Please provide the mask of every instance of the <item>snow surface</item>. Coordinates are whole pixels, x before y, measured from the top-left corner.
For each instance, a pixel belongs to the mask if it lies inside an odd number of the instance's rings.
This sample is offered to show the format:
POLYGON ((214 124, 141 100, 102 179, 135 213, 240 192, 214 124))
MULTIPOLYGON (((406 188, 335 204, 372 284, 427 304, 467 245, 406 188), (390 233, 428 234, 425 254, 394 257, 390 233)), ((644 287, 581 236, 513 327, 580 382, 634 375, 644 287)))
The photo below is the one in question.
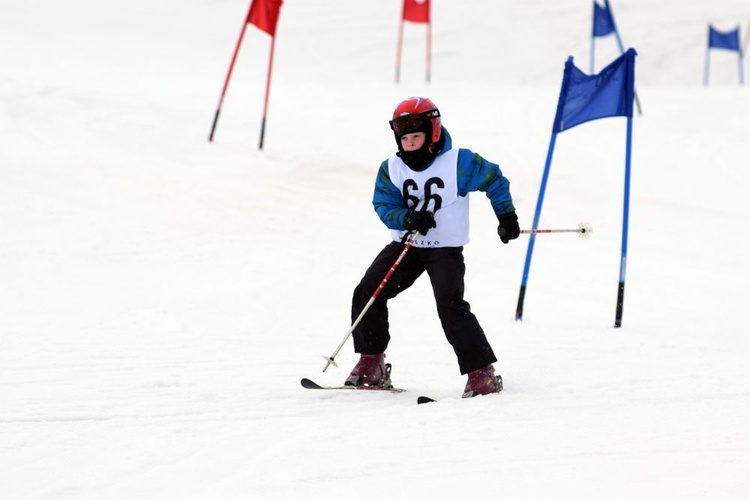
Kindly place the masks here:
MULTIPOLYGON (((348 343, 337 358, 341 368, 321 369, 349 327, 350 292, 389 235, 370 207, 376 168, 396 147, 386 121, 398 101, 414 94, 431 96, 456 142, 500 164, 510 183, 523 228, 531 226, 565 59, 589 71, 591 0, 434 1, 432 84, 424 84, 424 26, 406 25, 401 84, 393 83, 400 0, 285 0, 279 23, 265 149, 257 150, 270 37, 249 26, 212 145, 206 141, 218 96, 248 5, 247 0, 132 0, 128 2, 1 0, 0 10, 0 497, 4 499, 401 499, 424 498, 591 499, 750 499, 750 336, 741 311, 748 303, 748 88, 738 86, 736 54, 712 51, 711 87, 702 84, 708 22, 725 31, 748 22, 747 0, 612 0, 624 45, 637 48, 637 88, 644 115, 634 117, 630 235, 623 328, 613 328, 621 241, 625 120, 617 117, 582 125, 559 135, 540 226, 562 228, 589 221, 595 234, 586 242, 567 234, 538 236, 522 323, 513 321, 528 237, 501 245, 487 199, 473 194, 472 243, 466 247, 468 298, 498 355, 506 390, 498 396, 460 400, 464 383, 437 319, 427 279, 391 303, 392 342, 387 354, 402 394, 313 392, 299 387, 301 376, 326 384, 340 384, 357 359, 348 343), (442 400, 435 404, 415 405, 422 393, 442 400)), ((613 37, 596 40, 597 69, 619 54, 613 37)))

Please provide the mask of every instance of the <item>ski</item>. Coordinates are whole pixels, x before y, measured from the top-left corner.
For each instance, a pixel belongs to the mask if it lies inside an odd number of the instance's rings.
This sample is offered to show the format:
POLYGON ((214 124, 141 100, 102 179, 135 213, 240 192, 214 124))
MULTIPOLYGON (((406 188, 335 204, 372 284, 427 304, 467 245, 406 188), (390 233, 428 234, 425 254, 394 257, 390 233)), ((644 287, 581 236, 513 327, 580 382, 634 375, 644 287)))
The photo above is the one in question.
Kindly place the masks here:
POLYGON ((398 393, 405 392, 405 389, 389 386, 384 387, 378 386, 349 386, 345 385, 337 386, 323 386, 307 378, 301 378, 301 384, 305 389, 322 390, 347 390, 362 391, 385 392, 398 393))

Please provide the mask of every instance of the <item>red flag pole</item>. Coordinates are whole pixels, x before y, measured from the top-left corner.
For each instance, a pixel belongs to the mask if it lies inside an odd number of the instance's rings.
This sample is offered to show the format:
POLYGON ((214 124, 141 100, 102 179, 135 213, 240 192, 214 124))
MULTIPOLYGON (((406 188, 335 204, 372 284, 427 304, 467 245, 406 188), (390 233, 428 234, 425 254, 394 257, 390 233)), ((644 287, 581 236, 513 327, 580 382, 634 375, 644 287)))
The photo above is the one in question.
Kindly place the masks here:
POLYGON ((247 19, 249 15, 249 10, 248 12, 248 16, 246 16, 232 57, 222 90, 217 108, 214 118, 209 137, 209 142, 212 142, 215 130, 223 102, 228 86, 238 53, 248 24, 247 19))
POLYGON ((399 84, 400 76, 401 57, 402 49, 403 37, 404 21, 402 16, 402 18, 399 25, 399 29, 397 43, 396 69, 395 74, 395 82, 399 84))
POLYGON ((266 84, 266 89, 264 103, 263 113, 260 136, 259 149, 263 150, 263 146, 268 105, 269 99, 271 78, 274 54, 275 40, 275 35, 271 37, 271 42, 266 84))

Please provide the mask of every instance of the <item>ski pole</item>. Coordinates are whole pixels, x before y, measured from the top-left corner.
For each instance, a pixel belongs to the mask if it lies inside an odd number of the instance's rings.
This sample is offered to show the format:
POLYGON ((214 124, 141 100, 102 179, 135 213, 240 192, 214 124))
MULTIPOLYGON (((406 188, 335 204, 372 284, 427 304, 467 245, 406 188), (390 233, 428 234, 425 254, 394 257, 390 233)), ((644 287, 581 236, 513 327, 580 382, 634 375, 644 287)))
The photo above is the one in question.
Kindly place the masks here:
POLYGON ((520 234, 532 234, 555 233, 578 233, 580 239, 587 239, 592 235, 593 229, 587 222, 583 222, 579 224, 577 229, 525 229, 520 231, 520 234))
POLYGON ((361 312, 352 325, 339 345, 331 356, 323 356, 327 363, 323 370, 324 373, 330 365, 337 366, 334 359, 348 339, 365 314, 369 309, 385 286, 388 281, 408 251, 413 245, 419 233, 415 230, 407 240, 404 248, 379 285, 361 312))

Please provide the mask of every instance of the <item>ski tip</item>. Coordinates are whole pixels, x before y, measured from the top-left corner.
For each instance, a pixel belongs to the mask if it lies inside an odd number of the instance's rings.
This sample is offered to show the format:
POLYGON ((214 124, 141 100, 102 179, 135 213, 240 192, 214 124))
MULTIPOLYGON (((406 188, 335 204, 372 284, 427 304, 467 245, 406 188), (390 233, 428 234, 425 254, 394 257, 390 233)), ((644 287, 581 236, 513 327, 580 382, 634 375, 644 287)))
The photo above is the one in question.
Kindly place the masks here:
POLYGON ((429 403, 437 401, 436 400, 426 396, 419 396, 417 400, 417 403, 420 404, 424 404, 429 403))
POLYGON ((321 389, 322 387, 318 384, 307 378, 302 378, 301 380, 301 384, 303 388, 310 389, 321 389))

